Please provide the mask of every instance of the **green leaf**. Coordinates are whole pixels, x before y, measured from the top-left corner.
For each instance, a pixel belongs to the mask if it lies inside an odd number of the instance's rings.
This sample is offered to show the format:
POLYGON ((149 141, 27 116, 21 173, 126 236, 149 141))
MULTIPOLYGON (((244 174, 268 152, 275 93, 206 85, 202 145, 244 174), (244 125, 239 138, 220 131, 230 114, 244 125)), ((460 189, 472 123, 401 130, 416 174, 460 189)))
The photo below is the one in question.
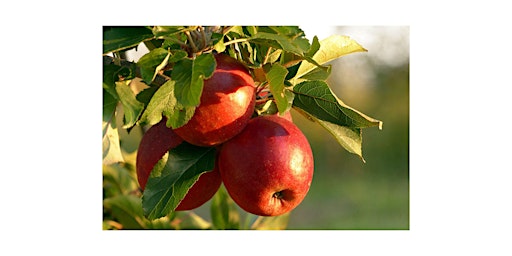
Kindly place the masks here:
POLYGON ((225 34, 215 33, 214 34, 213 32, 212 37, 214 44, 213 46, 215 50, 216 51, 220 53, 225 51, 226 47, 224 43, 224 38, 225 34))
POLYGON ((283 230, 287 227, 290 215, 290 212, 287 213, 282 215, 270 217, 265 217, 261 216, 255 221, 251 227, 251 229, 258 230, 283 230))
MULTIPOLYGON (((313 56, 312 59, 321 65, 333 60, 354 52, 366 52, 367 50, 354 40, 347 36, 334 35, 329 37, 325 39, 320 42, 320 47, 313 56)), ((312 63, 303 61, 295 77, 297 80, 314 69, 318 66, 312 63)))
POLYGON ((311 80, 322 80, 326 81, 329 76, 330 75, 332 66, 330 65, 323 67, 315 67, 313 70, 301 77, 302 79, 311 80))
MULTIPOLYGON (((103 89, 103 120, 104 122, 108 122, 113 119, 114 119, 114 116, 116 108, 118 102, 116 98, 111 94, 106 91, 106 89, 103 89)), ((103 132, 103 137, 105 134, 105 129, 103 132)), ((103 129, 105 128, 104 126, 103 129)))
POLYGON ((317 36, 314 36, 314 37, 309 50, 305 55, 308 57, 313 57, 316 52, 320 49, 320 44, 317 36))
POLYGON ((298 45, 296 41, 287 37, 282 35, 269 33, 265 32, 258 32, 257 34, 250 38, 250 42, 259 43, 266 45, 271 46, 275 48, 294 53, 295 54, 301 56, 304 54, 304 49, 302 49, 303 45, 302 44, 298 45))
POLYGON ((213 46, 215 51, 220 52, 224 52, 226 48, 225 44, 224 44, 223 40, 219 40, 218 42, 213 45, 215 46, 213 46))
POLYGON ((108 165, 119 162, 124 162, 124 160, 121 151, 119 139, 119 134, 117 128, 116 121, 114 117, 112 117, 111 120, 105 121, 102 122, 103 130, 102 146, 103 150, 103 164, 108 165))
POLYGON ((279 34, 294 38, 296 37, 303 36, 304 36, 304 33, 302 29, 301 30, 299 26, 270 26, 268 27, 279 34))
POLYGON ((204 83, 204 80, 212 76, 216 66, 215 57, 211 54, 203 54, 198 56, 194 59, 190 59, 186 58, 176 63, 172 73, 172 79, 176 81, 175 95, 178 102, 187 107, 194 107, 199 105, 204 83))
POLYGON ((236 229, 240 229, 240 214, 234 201, 230 198, 225 189, 222 185, 212 199, 210 211, 212 222, 215 228, 221 230, 236 229))
POLYGON ((126 81, 116 82, 116 91, 119 96, 121 102, 123 106, 124 116, 124 124, 121 128, 128 129, 133 127, 142 113, 145 105, 137 100, 134 93, 129 86, 130 80, 126 81))
POLYGON ((149 84, 153 81, 157 74, 161 69, 166 66, 171 55, 170 51, 162 48, 156 48, 148 53, 141 57, 137 63, 137 66, 139 66, 142 79, 148 84, 149 84))
MULTIPOLYGON (((184 142, 177 147, 169 151, 166 155, 168 155, 165 165, 159 174, 152 171, 151 175, 148 180, 142 199, 142 204, 144 211, 144 215, 151 220, 165 216, 174 210, 203 172, 214 170, 215 148, 198 147, 184 142)), ((165 161, 165 157, 160 161, 165 161)))
POLYGON ((116 99, 119 99, 119 95, 118 97, 116 90, 115 92, 115 81, 114 75, 117 70, 119 70, 119 66, 113 65, 104 65, 103 68, 103 89, 111 95, 116 99))
POLYGON ((161 48, 164 41, 163 39, 150 39, 152 40, 144 41, 144 45, 151 51, 157 48, 161 48))
POLYGON ((152 30, 152 32, 154 35, 154 36, 158 38, 163 37, 174 35, 184 31, 186 28, 182 26, 154 26, 152 30))
POLYGON ((171 55, 168 61, 170 63, 178 62, 179 61, 183 59, 188 56, 187 52, 182 50, 172 50, 171 53, 171 55))
POLYGON ((244 27, 240 26, 233 26, 231 27, 230 27, 228 31, 225 32, 225 34, 232 33, 230 34, 235 34, 239 36, 243 36, 244 34, 244 27))
POLYGON ((153 125, 157 123, 162 119, 162 115, 167 116, 167 127, 178 128, 186 124, 192 117, 195 111, 195 107, 186 107, 177 101, 175 94, 175 86, 176 82, 172 80, 169 80, 160 87, 154 94, 148 104, 139 121, 139 125, 147 125, 145 124, 153 125))
POLYGON ((139 92, 136 96, 136 99, 140 102, 144 104, 146 106, 148 105, 153 96, 160 87, 158 86, 151 86, 150 84, 150 87, 148 87, 139 92))
POLYGON ((142 42, 154 38, 153 32, 149 28, 138 26, 140 27, 104 27, 103 32, 103 54, 127 49, 138 45, 142 42))
POLYGON ((378 120, 369 117, 346 105, 334 95, 328 86, 324 81, 305 81, 293 87, 293 93, 295 93, 295 99, 292 105, 301 109, 317 118, 334 124, 351 128, 363 128, 375 126, 379 126, 380 130, 382 127, 382 122, 378 120))
POLYGON ((129 80, 135 78, 135 64, 128 67, 124 66, 120 66, 113 64, 103 65, 103 88, 109 93, 116 99, 119 100, 119 96, 116 90, 116 82, 123 80, 129 80))
POLYGON ((266 74, 267 81, 269 82, 269 87, 272 94, 276 102, 278 109, 281 114, 289 110, 291 107, 293 100, 293 98, 291 100, 286 96, 290 96, 290 94, 286 94, 285 86, 284 83, 288 70, 284 67, 277 63, 275 63, 266 74))
POLYGON ((255 26, 245 26, 242 28, 244 28, 246 32, 247 30, 247 34, 251 36, 256 34, 258 31, 257 27, 255 26))
POLYGON ((317 123, 327 130, 336 140, 339 144, 349 152, 358 155, 363 162, 365 161, 362 154, 362 128, 352 128, 341 126, 325 121, 319 119, 297 108, 298 111, 309 119, 317 123))
POLYGON ((104 208, 111 211, 112 215, 118 222, 122 224, 123 229, 141 229, 145 228, 145 221, 142 210, 141 203, 141 199, 133 195, 120 195, 118 196, 104 199, 103 204, 104 208))

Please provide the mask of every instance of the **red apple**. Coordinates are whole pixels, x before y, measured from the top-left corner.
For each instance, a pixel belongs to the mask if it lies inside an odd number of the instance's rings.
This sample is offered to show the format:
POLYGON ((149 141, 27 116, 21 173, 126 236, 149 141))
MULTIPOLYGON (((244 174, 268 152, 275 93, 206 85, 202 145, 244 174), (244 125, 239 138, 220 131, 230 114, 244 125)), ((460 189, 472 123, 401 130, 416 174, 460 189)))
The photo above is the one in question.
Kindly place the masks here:
POLYGON ((149 128, 144 134, 140 142, 136 158, 136 168, 138 183, 143 191, 151 172, 154 166, 163 156, 167 152, 171 149, 176 147, 182 143, 183 139, 174 133, 172 129, 166 126, 166 118, 163 118, 160 122, 149 128))
POLYGON ((214 169, 211 171, 203 173, 196 182, 190 189, 184 198, 179 204, 175 210, 176 211, 192 210, 202 205, 212 198, 218 190, 222 182, 220 174, 216 165, 214 169))
POLYGON ((253 117, 242 132, 222 145, 220 151, 218 159, 219 168, 223 182, 230 196, 245 211, 262 216, 276 216, 289 212, 301 203, 309 190, 313 175, 314 164, 312 152, 308 141, 299 128, 287 119, 274 115, 253 117))
MULTIPOLYGON (((171 128, 166 127, 166 120, 164 117, 159 123, 149 128, 143 136, 140 142, 136 158, 136 167, 137 177, 142 190, 144 189, 151 172, 156 163, 161 159, 166 152, 176 147, 183 142, 183 139, 173 132, 171 128)), ((200 176, 197 182, 191 187, 186 195, 177 207, 175 211, 190 210, 200 206, 212 198, 221 185, 221 178, 217 167, 214 170, 204 173, 200 176)))
POLYGON ((285 111, 283 115, 282 113, 282 115, 278 113, 274 114, 273 115, 283 118, 284 118, 292 122, 293 122, 293 121, 290 111, 286 111, 286 113, 285 111))
POLYGON ((218 145, 230 139, 241 132, 251 117, 254 110, 255 102, 255 91, 254 82, 251 75, 248 71, 245 66, 230 56, 222 54, 216 54, 215 57, 217 65, 212 77, 204 81, 204 85, 199 106, 197 107, 193 116, 189 122, 183 126, 175 129, 175 132, 186 141, 197 146, 213 146, 218 145))

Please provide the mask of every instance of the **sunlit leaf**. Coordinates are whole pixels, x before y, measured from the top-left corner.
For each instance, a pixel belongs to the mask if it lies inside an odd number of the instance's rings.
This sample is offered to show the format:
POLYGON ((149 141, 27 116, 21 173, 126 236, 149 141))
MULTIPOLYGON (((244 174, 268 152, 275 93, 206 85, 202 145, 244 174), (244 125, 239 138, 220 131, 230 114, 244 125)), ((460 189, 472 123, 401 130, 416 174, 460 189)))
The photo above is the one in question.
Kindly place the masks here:
POLYGON ((176 81, 175 93, 174 94, 178 102, 187 107, 195 107, 199 105, 204 84, 204 80, 212 76, 216 66, 215 59, 212 54, 202 54, 193 59, 189 59, 187 58, 180 61, 175 64, 172 74, 172 79, 176 81))
POLYGON ((162 115, 167 116, 167 127, 179 128, 188 122, 192 117, 195 111, 195 107, 185 107, 180 103, 177 100, 175 96, 175 81, 169 80, 160 87, 154 94, 142 115, 139 122, 142 126, 147 124, 152 125, 158 123, 162 119, 162 115))
POLYGON ((301 77, 302 79, 311 80, 327 80, 331 72, 332 66, 330 65, 323 67, 316 67, 308 73, 301 77))
POLYGON ((174 215, 175 211, 174 213, 151 221, 146 219, 146 229, 163 230, 161 229, 169 230, 169 229, 173 230, 177 229, 176 223, 172 222, 175 216, 174 215))
POLYGON ((304 33, 302 29, 298 26, 270 26, 268 27, 279 34, 295 38, 295 37, 304 36, 304 33))
POLYGON ((142 199, 142 204, 144 211, 144 215, 151 220, 165 216, 174 210, 185 196, 188 191, 198 179, 202 173, 213 170, 215 158, 215 148, 196 147, 185 142, 168 152, 168 157, 163 157, 161 161, 167 159, 163 168, 159 172, 152 171, 146 185, 142 199))
POLYGON ((214 38, 214 42, 215 42, 213 46, 215 50, 215 51, 220 53, 225 51, 226 47, 223 40, 224 36, 225 35, 214 33, 213 32, 212 38, 214 38))
POLYGON ((121 151, 118 132, 115 118, 113 118, 109 121, 103 121, 103 137, 102 141, 103 153, 103 164, 108 165, 119 162, 124 162, 124 160, 121 151))
MULTIPOLYGON (((312 59, 316 61, 318 64, 322 65, 328 62, 354 52, 366 52, 367 50, 354 40, 347 36, 334 35, 320 41, 320 47, 313 56, 312 59)), ((304 75, 308 73, 317 67, 315 64, 303 60, 295 78, 300 78, 304 75)))
POLYGON ((186 28, 182 26, 154 26, 152 30, 152 32, 156 38, 174 35, 183 31, 187 29, 186 28))
MULTIPOLYGON (((291 108, 291 102, 293 102, 293 98, 290 100, 289 101, 285 89, 284 81, 287 74, 288 70, 276 62, 266 74, 267 81, 269 82, 269 88, 272 93, 277 105, 278 109, 280 113, 284 113, 291 108)), ((292 96, 293 97, 293 93, 292 96)))
POLYGON ((162 48, 157 48, 142 56, 139 60, 136 65, 140 67, 140 72, 143 80, 149 85, 154 79, 159 71, 166 65, 171 54, 170 51, 166 50, 162 48))
POLYGON ((331 90, 324 81, 305 81, 293 87, 293 92, 295 95, 293 106, 301 109, 319 119, 335 124, 351 128, 363 128, 377 126, 382 127, 382 122, 378 120, 369 117, 350 107, 345 104, 333 94, 331 90))
POLYGON ((144 108, 144 104, 140 102, 136 99, 135 94, 129 86, 130 82, 129 80, 125 81, 116 82, 116 91, 119 96, 121 102, 123 107, 124 115, 124 125, 121 127, 127 129, 134 126, 138 120, 144 108))
POLYGON ((263 32, 258 32, 257 34, 250 38, 250 40, 256 43, 262 43, 272 47, 286 51, 291 52, 300 56, 302 56, 304 52, 304 49, 300 48, 304 45, 297 45, 293 40, 282 35, 263 32))
POLYGON ((365 161, 362 154, 362 128, 351 128, 338 125, 325 121, 319 119, 299 109, 297 109, 300 113, 304 115, 309 119, 317 123, 327 130, 336 140, 341 146, 349 152, 357 155, 364 163, 365 161))
POLYGON ((224 52, 226 49, 226 45, 224 45, 224 40, 222 40, 222 38, 213 45, 213 49, 215 49, 215 51, 220 52, 224 52))

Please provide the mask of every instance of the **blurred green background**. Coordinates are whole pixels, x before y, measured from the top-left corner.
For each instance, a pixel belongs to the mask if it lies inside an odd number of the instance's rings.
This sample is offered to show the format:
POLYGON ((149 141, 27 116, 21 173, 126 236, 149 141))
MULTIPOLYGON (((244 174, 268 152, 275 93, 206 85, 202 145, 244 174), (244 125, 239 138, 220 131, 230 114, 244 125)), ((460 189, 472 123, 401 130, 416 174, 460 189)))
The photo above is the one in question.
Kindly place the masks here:
MULTIPOLYGON (((409 27, 335 27, 323 32, 327 36, 333 34, 347 35, 359 42, 369 52, 352 54, 333 61, 332 73, 328 82, 335 94, 348 105, 384 123, 382 131, 375 127, 363 130, 363 153, 366 163, 362 162, 358 157, 347 152, 321 127, 294 113, 294 120, 310 141, 315 160, 315 173, 309 193, 302 203, 291 213, 288 229, 409 229, 409 27)), ((301 26, 309 37, 308 27, 301 26)), ((315 27, 310 29, 314 36, 315 27)))
MULTIPOLYGON (((300 26, 305 32, 307 37, 311 39, 316 35, 321 39, 334 34, 347 35, 359 42, 368 52, 351 54, 331 62, 333 68, 328 82, 335 94, 345 103, 371 117, 383 121, 383 130, 374 127, 363 129, 363 153, 366 163, 340 146, 329 133, 320 126, 302 117, 298 112, 292 111, 293 120, 304 133, 310 142, 313 151, 315 163, 315 171, 310 191, 302 203, 291 213, 287 229, 330 230, 347 229, 352 230, 409 229, 409 27, 357 27, 323 27, 317 26, 300 26)), ((135 129, 128 135, 120 129, 120 136, 127 140, 120 145, 129 152, 134 152, 142 131, 135 129), (137 138, 131 141, 128 137, 137 138)), ((210 202, 193 211, 206 220, 210 220, 210 202)))

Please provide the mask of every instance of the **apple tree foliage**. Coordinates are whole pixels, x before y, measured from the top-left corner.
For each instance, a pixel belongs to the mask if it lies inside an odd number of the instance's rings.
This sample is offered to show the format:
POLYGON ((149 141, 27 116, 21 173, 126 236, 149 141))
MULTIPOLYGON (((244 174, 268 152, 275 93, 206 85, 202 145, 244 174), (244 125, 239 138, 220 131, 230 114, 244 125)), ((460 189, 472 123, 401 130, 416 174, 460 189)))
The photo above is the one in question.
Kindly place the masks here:
POLYGON ((362 129, 375 126, 382 128, 382 122, 372 118, 347 105, 333 93, 326 81, 331 72, 330 61, 355 52, 368 51, 348 36, 334 35, 320 41, 316 36, 310 41, 298 26, 230 26, 222 27, 184 26, 140 26, 136 27, 103 27, 103 183, 104 229, 286 229, 288 214, 275 217, 256 217, 249 214, 244 219, 222 186, 211 201, 211 222, 200 217, 192 211, 178 212, 174 210, 201 174, 213 169, 215 158, 215 148, 198 147, 186 143, 168 152, 154 168, 143 192, 139 189, 134 170, 133 157, 122 153, 120 145, 119 128, 130 132, 135 126, 146 127, 157 124, 165 115, 168 127, 177 128, 187 123, 193 115, 202 93, 203 81, 211 77, 216 65, 213 53, 225 53, 244 63, 249 69, 255 80, 258 95, 265 95, 257 98, 256 113, 284 113, 292 108, 311 120, 324 127, 343 148, 356 155, 364 162, 362 154, 362 129), (150 50, 136 62, 127 61, 124 52, 136 48, 142 43, 150 50), (145 87, 141 90, 134 90, 133 85, 137 81, 145 87))

